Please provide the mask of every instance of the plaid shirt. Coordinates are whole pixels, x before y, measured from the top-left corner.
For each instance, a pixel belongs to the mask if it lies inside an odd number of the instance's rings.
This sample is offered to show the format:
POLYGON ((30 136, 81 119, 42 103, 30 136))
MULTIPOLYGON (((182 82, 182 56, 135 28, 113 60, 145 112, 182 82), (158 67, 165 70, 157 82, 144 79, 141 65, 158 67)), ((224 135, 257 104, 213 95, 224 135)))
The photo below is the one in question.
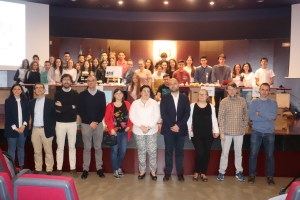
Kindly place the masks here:
POLYGON ((220 134, 224 134, 225 133, 231 135, 240 135, 245 133, 245 130, 248 124, 248 119, 249 119, 247 106, 244 98, 237 96, 234 98, 230 98, 229 96, 225 98, 220 102, 218 117, 218 118, 220 134))

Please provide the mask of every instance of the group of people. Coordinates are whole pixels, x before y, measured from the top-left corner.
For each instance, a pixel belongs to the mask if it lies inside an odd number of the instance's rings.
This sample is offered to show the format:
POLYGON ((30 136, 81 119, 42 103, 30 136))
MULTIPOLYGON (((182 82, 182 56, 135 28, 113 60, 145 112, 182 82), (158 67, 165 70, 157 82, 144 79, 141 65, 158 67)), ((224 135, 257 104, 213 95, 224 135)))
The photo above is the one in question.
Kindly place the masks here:
MULTIPOLYGON (((101 179, 105 177, 102 168, 102 151, 101 147, 104 129, 102 121, 104 120, 109 134, 117 136, 117 144, 111 147, 111 161, 115 179, 125 175, 121 167, 132 132, 136 142, 138 152, 139 172, 138 179, 143 179, 146 174, 146 156, 148 152, 149 158, 150 175, 153 180, 157 180, 156 171, 157 163, 157 135, 159 131, 164 136, 165 148, 165 172, 164 181, 169 181, 173 168, 173 153, 175 149, 175 157, 176 169, 179 181, 184 181, 182 166, 184 158, 183 148, 186 136, 189 134, 196 151, 195 163, 193 180, 198 182, 199 176, 203 182, 208 181, 206 174, 210 156, 210 150, 214 139, 220 135, 222 150, 219 169, 218 180, 223 181, 227 166, 229 149, 232 141, 234 141, 236 176, 238 180, 244 181, 242 162, 242 152, 243 136, 250 120, 252 121, 251 145, 251 152, 249 165, 250 173, 248 183, 254 183, 257 156, 261 142, 264 141, 267 157, 267 180, 269 185, 275 185, 273 178, 274 170, 274 121, 277 115, 277 102, 268 98, 270 87, 274 80, 274 76, 266 68, 267 58, 261 58, 262 67, 255 83, 259 86, 260 98, 252 100, 249 106, 249 110, 245 99, 236 95, 238 85, 233 78, 226 88, 228 96, 220 102, 220 106, 215 108, 209 101, 208 92, 204 89, 199 90, 197 102, 190 104, 188 97, 179 88, 180 84, 190 83, 191 78, 188 70, 184 70, 185 61, 178 61, 178 70, 173 70, 171 75, 166 69, 173 65, 177 66, 175 60, 161 61, 157 64, 156 73, 151 76, 151 68, 145 69, 146 65, 152 66, 151 60, 138 60, 139 69, 132 73, 132 60, 126 61, 123 51, 117 55, 123 59, 116 65, 129 67, 124 70, 124 79, 129 80, 128 96, 132 101, 126 101, 123 89, 116 89, 113 93, 112 102, 106 105, 105 94, 96 89, 97 81, 97 72, 86 77, 87 89, 79 94, 71 88, 74 78, 69 72, 56 77, 55 81, 62 84, 62 89, 56 91, 54 100, 45 97, 45 88, 43 83, 37 82, 33 87, 36 98, 28 102, 23 87, 18 83, 12 86, 10 96, 5 103, 6 120, 5 125, 5 135, 8 139, 9 152, 14 159, 16 147, 18 150, 18 156, 20 169, 24 164, 24 143, 29 133, 28 128, 30 114, 32 119, 32 132, 31 139, 34 149, 35 169, 34 173, 41 173, 43 164, 42 149, 44 148, 47 174, 61 175, 63 161, 65 138, 67 134, 68 140, 70 172, 75 177, 79 176, 76 170, 76 150, 75 146, 77 130, 76 117, 78 113, 82 120, 81 130, 84 146, 82 179, 87 178, 90 164, 92 142, 95 149, 95 156, 97 173, 101 179), (57 146, 56 154, 57 168, 55 174, 53 170, 54 161, 52 150, 52 141, 55 134, 57 146), (158 84, 153 84, 153 78, 162 76, 163 80, 158 84), (153 89, 157 88, 155 95, 153 89)), ((195 70, 190 56, 186 61, 191 67, 191 74, 195 74, 194 81, 202 82, 204 76, 206 82, 230 80, 230 68, 225 65, 226 56, 222 54, 218 57, 219 65, 214 66, 210 72, 206 67, 201 66, 195 70), (199 74, 200 70, 204 71, 199 74)), ((246 76, 251 68, 249 62, 244 68, 243 82, 248 83, 246 76)), ((200 60, 202 65, 208 61, 202 56, 200 60)), ((235 75, 239 76, 238 67, 234 66, 235 75)), ((163 53, 162 58, 167 57, 163 53)), ((21 77, 19 81, 23 82, 21 77)))

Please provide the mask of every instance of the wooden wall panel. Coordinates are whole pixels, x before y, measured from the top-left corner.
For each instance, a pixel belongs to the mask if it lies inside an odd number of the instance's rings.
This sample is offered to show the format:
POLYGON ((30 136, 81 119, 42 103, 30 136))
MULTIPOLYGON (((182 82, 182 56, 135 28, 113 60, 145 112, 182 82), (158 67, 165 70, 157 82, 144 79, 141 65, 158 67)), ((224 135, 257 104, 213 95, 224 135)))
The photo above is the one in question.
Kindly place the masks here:
POLYGON ((88 54, 89 50, 90 49, 91 49, 93 57, 101 58, 101 52, 103 51, 107 51, 107 40, 103 39, 84 39, 82 45, 83 54, 85 55, 88 54))
POLYGON ((130 56, 133 61, 134 67, 134 69, 138 69, 138 64, 137 64, 139 59, 143 59, 144 61, 147 59, 151 59, 152 61, 153 47, 153 41, 151 40, 132 40, 130 43, 130 49, 131 53, 130 56))
POLYGON ((193 62, 194 66, 199 66, 199 42, 197 41, 177 41, 177 60, 182 59, 186 62, 187 56, 191 55, 193 58, 193 62))
MULTIPOLYGON (((60 38, 60 42, 59 55, 62 60, 63 60, 64 54, 64 52, 69 52, 71 57, 74 61, 75 63, 78 59, 78 57, 80 49, 80 45, 82 45, 84 41, 84 38, 60 38)), ((87 52, 82 52, 85 53, 87 52)))
POLYGON ((200 41, 200 55, 207 55, 208 65, 212 66, 216 64, 218 64, 218 55, 224 52, 224 42, 222 41, 200 41))
POLYGON ((224 53, 226 56, 226 64, 230 66, 231 71, 232 71, 234 66, 236 63, 240 63, 241 65, 245 62, 248 61, 248 41, 244 40, 231 40, 227 41, 224 41, 224 53))
POLYGON ((116 58, 118 54, 120 52, 124 52, 126 61, 129 54, 130 56, 130 40, 107 40, 107 48, 110 47, 111 51, 112 52, 116 52, 116 58))

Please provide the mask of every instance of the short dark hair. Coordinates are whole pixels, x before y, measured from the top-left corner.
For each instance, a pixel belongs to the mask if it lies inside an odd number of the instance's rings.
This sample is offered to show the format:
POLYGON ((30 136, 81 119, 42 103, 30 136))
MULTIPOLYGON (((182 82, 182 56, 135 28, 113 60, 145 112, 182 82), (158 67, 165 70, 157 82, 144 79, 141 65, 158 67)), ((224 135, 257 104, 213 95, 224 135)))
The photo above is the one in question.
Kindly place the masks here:
POLYGON ((81 55, 78 55, 78 58, 82 56, 85 57, 82 53, 81 55))
POLYGON ((186 64, 185 63, 185 61, 181 59, 182 60, 178 60, 177 64, 182 63, 186 64))
POLYGON ((248 72, 252 72, 252 68, 249 62, 245 62, 243 65, 243 66, 241 71, 244 72, 244 66, 247 65, 249 66, 249 68, 248 72))
POLYGON ((262 60, 266 60, 268 63, 268 58, 266 57, 262 57, 260 61, 261 63, 262 60))
POLYGON ((200 60, 203 59, 207 59, 207 56, 206 55, 202 55, 201 57, 200 55, 200 60))
POLYGON ((268 83, 262 83, 259 88, 259 89, 263 86, 267 86, 269 89, 270 91, 270 84, 268 83))
POLYGON ((47 63, 51 64, 50 61, 47 60, 43 63, 47 63))
POLYGON ((218 56, 218 61, 220 57, 226 59, 225 53, 224 55, 223 53, 218 56))
POLYGON ((237 88, 237 87, 236 83, 232 82, 229 82, 226 87, 227 90, 229 86, 234 87, 232 88, 237 88))
POLYGON ((101 52, 101 55, 105 53, 105 54, 109 55, 108 54, 106 51, 102 51, 104 52, 101 52))
POLYGON ((116 88, 113 92, 112 102, 116 102, 116 98, 114 96, 118 91, 122 92, 123 96, 122 101, 124 101, 124 94, 121 88, 116 88))
POLYGON ((170 77, 170 74, 167 73, 163 75, 163 78, 170 77))
POLYGON ((63 79, 67 77, 69 77, 71 82, 73 83, 73 80, 71 75, 69 74, 65 74, 61 76, 61 83, 63 79))
POLYGON ((35 54, 35 56, 34 54, 32 58, 35 59, 33 58, 38 58, 39 61, 39 56, 35 54))
POLYGON ((34 84, 34 90, 36 87, 36 85, 42 85, 45 90, 45 85, 43 83, 39 82, 34 84))
POLYGON ((149 88, 149 89, 151 93, 151 89, 149 85, 143 85, 140 89, 140 91, 141 93, 144 88, 149 88))
POLYGON ((64 52, 64 56, 65 54, 69 54, 70 56, 70 53, 68 52, 64 52))
POLYGON ((166 57, 167 59, 167 53, 163 52, 162 52, 160 56, 162 59, 162 57, 166 57))

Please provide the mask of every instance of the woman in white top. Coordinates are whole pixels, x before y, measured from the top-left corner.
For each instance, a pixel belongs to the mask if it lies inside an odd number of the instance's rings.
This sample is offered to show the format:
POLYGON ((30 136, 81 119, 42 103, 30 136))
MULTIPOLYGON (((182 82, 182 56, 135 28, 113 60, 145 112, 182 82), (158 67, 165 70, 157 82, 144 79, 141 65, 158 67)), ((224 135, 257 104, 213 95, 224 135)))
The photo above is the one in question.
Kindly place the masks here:
POLYGON ((232 80, 232 82, 233 82, 238 86, 236 87, 244 86, 243 81, 243 77, 241 76, 242 68, 241 70, 241 65, 238 63, 234 65, 231 76, 232 80))
POLYGON ((50 69, 49 68, 47 79, 48 77, 48 82, 49 84, 53 84, 60 83, 63 70, 62 66, 62 62, 60 58, 56 58, 55 61, 54 67, 53 65, 50 69))
POLYGON ((22 66, 18 69, 17 70, 15 74, 14 79, 17 82, 15 83, 20 83, 20 82, 24 83, 25 77, 25 75, 29 69, 29 61, 26 59, 25 58, 22 62, 22 66))
POLYGON ((133 102, 130 109, 129 113, 129 117, 133 124, 133 131, 137 146, 138 152, 139 169, 140 173, 138 177, 140 180, 144 178, 146 173, 146 153, 148 153, 149 159, 150 175, 153 180, 157 180, 156 172, 157 164, 157 138, 158 126, 157 124, 160 118, 160 109, 158 103, 154 100, 150 98, 150 94, 151 88, 147 85, 143 85, 140 89, 141 94, 141 98, 133 102))
POLYGON ((166 73, 162 72, 163 70, 161 65, 159 65, 157 66, 157 70, 152 76, 152 87, 154 94, 156 94, 158 87, 163 84, 163 75, 166 73))
POLYGON ((128 94, 129 94, 127 98, 127 102, 128 101, 131 103, 137 99, 140 98, 140 90, 141 86, 142 86, 138 75, 136 74, 134 74, 131 81, 130 85, 128 87, 128 94))
POLYGON ((252 99, 252 91, 251 87, 256 87, 255 78, 255 76, 252 70, 250 63, 246 62, 243 65, 242 69, 242 73, 240 74, 244 77, 243 79, 244 87, 250 87, 249 89, 245 88, 242 91, 242 95, 245 99, 247 103, 247 107, 249 108, 250 103, 252 99))
POLYGON ((197 67, 193 66, 193 60, 192 56, 188 56, 186 60, 186 67, 185 65, 184 70, 188 72, 190 76, 190 82, 194 82, 194 76, 196 68, 197 67))
POLYGON ((138 69, 134 72, 138 75, 142 85, 149 85, 151 88, 152 77, 151 77, 152 75, 150 71, 146 69, 145 68, 145 64, 143 60, 144 59, 140 59, 138 62, 139 69, 138 69))
POLYGON ((208 166, 210 158, 210 153, 213 140, 219 136, 219 131, 218 124, 215 111, 215 107, 209 103, 208 91, 204 89, 200 89, 198 95, 197 102, 190 105, 191 108, 190 113, 190 117, 187 123, 188 126, 189 136, 191 139, 195 148, 196 153, 194 173, 193 181, 198 181, 199 175, 203 182, 207 182, 206 173, 208 166))
POLYGON ((70 74, 72 77, 72 81, 73 83, 76 82, 77 75, 77 71, 74 67, 74 61, 71 59, 70 59, 67 64, 67 69, 63 69, 63 71, 62 75, 65 74, 70 74))

